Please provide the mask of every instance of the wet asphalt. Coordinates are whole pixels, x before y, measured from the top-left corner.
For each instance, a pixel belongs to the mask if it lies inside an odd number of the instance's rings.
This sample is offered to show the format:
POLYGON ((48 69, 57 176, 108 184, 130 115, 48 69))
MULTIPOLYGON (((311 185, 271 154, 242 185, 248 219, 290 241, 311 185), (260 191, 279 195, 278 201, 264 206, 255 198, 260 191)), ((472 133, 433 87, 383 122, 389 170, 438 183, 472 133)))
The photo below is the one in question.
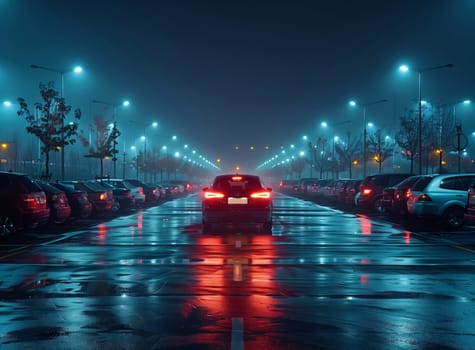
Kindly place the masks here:
POLYGON ((211 234, 202 234, 199 194, 194 194, 112 219, 105 219, 70 230, 47 229, 40 232, 24 233, 24 239, 6 240, 0 246, 0 349, 233 349, 475 349, 475 230, 469 227, 457 232, 418 228, 392 221, 383 216, 373 217, 279 194, 274 196, 274 225, 272 235, 260 232, 259 226, 241 224, 220 226, 211 234))

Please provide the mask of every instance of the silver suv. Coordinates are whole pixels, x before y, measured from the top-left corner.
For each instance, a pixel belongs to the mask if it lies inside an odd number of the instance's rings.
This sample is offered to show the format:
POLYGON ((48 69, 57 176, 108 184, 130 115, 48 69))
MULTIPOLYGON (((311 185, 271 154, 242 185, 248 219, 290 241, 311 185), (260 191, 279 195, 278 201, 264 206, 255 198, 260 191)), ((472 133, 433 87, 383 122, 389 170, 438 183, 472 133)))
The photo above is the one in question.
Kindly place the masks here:
POLYGON ((464 224, 464 213, 467 202, 467 191, 470 186, 475 180, 475 173, 458 173, 456 174, 430 175, 424 176, 420 179, 411 187, 407 204, 408 212, 412 215, 425 218, 437 218, 442 219, 443 223, 451 228, 461 228, 464 224))

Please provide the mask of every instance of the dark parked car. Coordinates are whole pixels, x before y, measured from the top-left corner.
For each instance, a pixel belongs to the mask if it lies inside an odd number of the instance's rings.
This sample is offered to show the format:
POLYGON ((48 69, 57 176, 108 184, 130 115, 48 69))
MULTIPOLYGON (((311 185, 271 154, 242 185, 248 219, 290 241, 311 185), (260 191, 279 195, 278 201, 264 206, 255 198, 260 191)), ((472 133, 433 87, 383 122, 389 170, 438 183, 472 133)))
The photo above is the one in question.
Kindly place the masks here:
POLYGON ((401 173, 389 173, 387 174, 379 174, 368 176, 364 179, 360 186, 359 195, 357 199, 357 207, 372 209, 380 212, 385 211, 381 201, 384 188, 392 186, 400 182, 413 174, 401 173))
POLYGON ((264 187, 261 182, 259 177, 254 175, 242 175, 231 174, 217 176, 210 188, 204 188, 202 196, 202 222, 204 231, 210 231, 213 224, 228 223, 253 223, 262 224, 264 232, 271 232, 272 228, 272 210, 273 206, 272 197, 272 189, 264 187))
POLYGON ((36 182, 41 189, 45 192, 47 199, 47 204, 50 209, 50 215, 49 222, 54 223, 60 224, 66 222, 70 218, 71 212, 71 208, 69 204, 67 196, 65 192, 45 182, 39 181, 38 180, 34 182, 36 182))
POLYGON ((97 184, 103 187, 107 190, 112 190, 113 195, 114 199, 114 203, 112 209, 114 211, 126 212, 136 207, 136 202, 134 197, 133 197, 130 189, 125 187, 115 186, 109 183, 99 180, 98 179, 97 184))
POLYGON ((70 187, 74 189, 84 191, 88 193, 88 198, 92 205, 92 215, 99 214, 107 213, 111 211, 114 202, 112 190, 105 189, 92 181, 60 181, 59 183, 70 187))
POLYGON ((0 172, 0 236, 11 234, 22 228, 36 227, 49 221, 50 211, 47 205, 47 200, 45 192, 38 186, 32 178, 25 174, 9 172, 0 172))
POLYGON ((381 203, 384 208, 384 210, 390 213, 400 215, 407 215, 407 200, 409 196, 409 191, 412 186, 423 176, 421 175, 415 175, 408 177, 396 185, 384 188, 381 203))
POLYGON ((78 190, 62 184, 58 183, 51 183, 49 184, 65 192, 71 209, 70 219, 82 219, 87 218, 91 215, 92 211, 92 205, 88 198, 88 194, 86 191, 78 190))

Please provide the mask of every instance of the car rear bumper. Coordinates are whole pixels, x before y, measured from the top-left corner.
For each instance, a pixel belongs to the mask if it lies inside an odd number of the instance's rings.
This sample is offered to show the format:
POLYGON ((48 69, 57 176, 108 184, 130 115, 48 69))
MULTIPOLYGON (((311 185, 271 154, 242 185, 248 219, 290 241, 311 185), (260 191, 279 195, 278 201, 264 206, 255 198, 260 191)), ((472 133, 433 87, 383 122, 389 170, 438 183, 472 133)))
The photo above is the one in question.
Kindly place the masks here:
POLYGON ((240 209, 236 208, 205 208, 202 213, 203 217, 203 221, 209 223, 243 223, 241 222, 250 223, 263 223, 270 222, 272 217, 272 210, 269 208, 260 209, 252 208, 244 208, 240 209))

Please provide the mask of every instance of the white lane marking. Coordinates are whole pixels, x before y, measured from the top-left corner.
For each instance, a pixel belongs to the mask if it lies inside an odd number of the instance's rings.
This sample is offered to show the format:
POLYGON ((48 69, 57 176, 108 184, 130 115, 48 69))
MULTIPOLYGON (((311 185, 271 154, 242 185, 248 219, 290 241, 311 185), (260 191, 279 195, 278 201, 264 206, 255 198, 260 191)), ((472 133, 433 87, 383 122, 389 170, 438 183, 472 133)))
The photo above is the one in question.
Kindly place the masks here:
POLYGON ((232 331, 231 346, 231 350, 242 350, 244 349, 243 338, 243 319, 234 317, 232 319, 232 331))

